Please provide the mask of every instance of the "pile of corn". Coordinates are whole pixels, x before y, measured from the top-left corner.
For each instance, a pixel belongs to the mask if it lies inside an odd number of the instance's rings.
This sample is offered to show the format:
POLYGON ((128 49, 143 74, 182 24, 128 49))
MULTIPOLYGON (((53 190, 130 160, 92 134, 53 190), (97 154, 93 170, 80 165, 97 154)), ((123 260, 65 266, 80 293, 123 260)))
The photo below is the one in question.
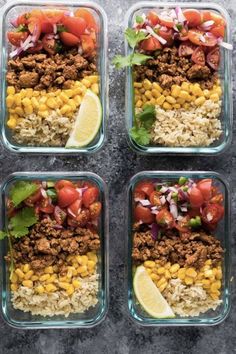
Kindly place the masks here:
POLYGON ((97 261, 98 261, 97 255, 93 252, 89 252, 85 255, 69 255, 67 258, 67 271, 65 275, 61 276, 59 273, 57 266, 50 266, 46 267, 40 274, 35 272, 31 269, 30 264, 25 264, 15 270, 11 278, 11 290, 16 291, 20 285, 29 288, 35 288, 36 293, 40 294, 47 293, 51 293, 60 290, 65 290, 68 295, 72 295, 76 289, 81 287, 81 283, 77 277, 83 278, 95 273, 97 261))
POLYGON ((198 83, 194 83, 184 82, 180 85, 172 85, 170 90, 164 89, 156 82, 152 82, 146 79, 142 82, 134 82, 135 98, 135 106, 138 108, 142 108, 146 104, 150 104, 159 106, 166 110, 178 109, 182 108, 184 109, 188 109, 192 106, 200 106, 206 102, 206 100, 211 100, 215 102, 219 101, 222 94, 222 90, 220 85, 220 81, 218 80, 211 90, 205 89, 203 91, 198 83))
POLYGON ((99 95, 99 76, 95 75, 84 77, 81 81, 76 81, 70 89, 58 89, 47 93, 46 90, 38 91, 31 89, 33 88, 22 89, 16 93, 14 86, 9 86, 7 89, 6 105, 8 109, 9 117, 7 125, 10 129, 14 129, 19 121, 25 117, 34 113, 44 118, 48 117, 52 111, 56 111, 59 116, 72 117, 77 110, 87 89, 90 88, 95 94, 99 95))
POLYGON ((151 261, 149 260, 144 262, 144 265, 151 278, 154 282, 161 292, 163 292, 167 286, 169 281, 177 278, 181 280, 183 284, 191 286, 197 284, 201 285, 207 292, 213 300, 218 300, 220 296, 221 283, 222 275, 222 269, 220 265, 213 267, 211 260, 207 260, 202 268, 199 271, 192 267, 181 267, 177 263, 172 265, 169 261, 163 266, 157 261, 151 261))

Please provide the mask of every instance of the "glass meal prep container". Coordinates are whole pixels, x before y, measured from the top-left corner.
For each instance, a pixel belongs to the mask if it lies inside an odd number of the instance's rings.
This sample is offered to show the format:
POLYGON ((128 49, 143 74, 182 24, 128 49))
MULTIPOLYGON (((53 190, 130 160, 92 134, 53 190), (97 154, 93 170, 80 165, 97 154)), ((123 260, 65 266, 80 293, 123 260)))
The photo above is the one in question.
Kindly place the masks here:
MULTIPOLYGON (((72 0, 69 4, 64 1, 49 1, 46 3, 42 0, 30 2, 22 0, 17 1, 8 1, 1 9, 1 49, 2 84, 1 97, 1 109, 2 113, 1 126, 2 139, 5 147, 14 152, 47 153, 71 154, 76 153, 92 153, 98 150, 104 143, 106 132, 106 119, 108 111, 108 91, 107 68, 107 17, 103 9, 99 5, 92 2, 78 2, 72 0), (35 139, 30 147, 30 141, 25 134, 24 138, 13 139, 13 135, 17 136, 13 127, 8 127, 7 123, 10 116, 7 110, 12 108, 13 120, 8 124, 14 125, 19 124, 20 119, 14 119, 14 107, 10 105, 7 109, 7 96, 13 92, 7 92, 7 67, 9 55, 14 49, 8 41, 7 34, 8 31, 14 31, 15 19, 21 14, 35 10, 36 11, 55 11, 62 10, 66 11, 69 17, 74 12, 82 8, 90 12, 96 22, 97 32, 91 32, 95 37, 93 40, 95 44, 97 70, 98 74, 96 81, 94 76, 90 76, 90 82, 83 83, 83 87, 78 84, 82 79, 77 77, 77 81, 74 81, 75 85, 65 87, 67 91, 74 88, 78 90, 77 84, 81 89, 81 93, 77 92, 76 96, 72 96, 68 94, 70 101, 75 100, 71 104, 71 117, 76 117, 83 95, 88 88, 98 95, 100 102, 96 104, 99 109, 99 117, 101 117, 101 124, 99 120, 97 133, 93 135, 93 141, 89 140, 88 144, 75 148, 73 144, 65 148, 66 141, 62 134, 63 130, 69 129, 66 138, 68 143, 68 137, 72 137, 69 132, 73 132, 68 128, 73 127, 73 122, 61 122, 56 129, 57 135, 54 131, 55 140, 61 139, 59 143, 52 140, 51 146, 44 144, 38 137, 37 144, 35 139), (97 86, 94 92, 92 88, 93 81, 97 86), (76 104, 76 109, 74 103, 76 104)), ((64 110, 68 100, 64 101, 59 101, 59 94, 53 98, 52 106, 48 105, 47 109, 50 114, 56 114, 54 107, 55 99, 57 102, 57 113, 64 119, 68 112, 68 118, 70 118, 70 110, 64 111, 59 114, 59 108, 64 110)), ((38 105, 36 101, 33 105, 33 112, 40 121, 39 113, 37 113, 38 105)), ((53 30, 56 35, 55 39, 59 45, 60 32, 54 29, 53 30)), ((64 86, 58 82, 58 86, 54 81, 54 86, 60 88, 62 93, 65 93, 64 86)), ((21 117, 32 117, 27 114, 31 112, 19 113, 21 117)), ((23 103, 21 98, 21 106, 16 108, 29 109, 23 103)), ((49 136, 51 130, 55 129, 52 124, 48 134, 49 136)), ((32 126, 28 123, 27 127, 23 127, 28 129, 32 126)), ((42 130, 48 131, 47 125, 42 130)), ((68 70, 71 65, 66 64, 68 70)), ((59 52, 64 55, 66 52, 59 52)), ((45 95, 48 95, 48 88, 45 95)), ((78 54, 82 53, 78 49, 78 54)), ((42 88, 38 90, 43 92, 42 88)), ((48 115, 42 118, 48 118, 48 115)), ((63 30, 63 26, 59 25, 63 30)), ((87 75, 83 76, 87 79, 87 75)), ((18 128, 18 135, 20 134, 18 128)), ((26 92, 25 96, 28 97, 26 92)))
MULTIPOLYGON (((1 189, 1 230, 4 230, 9 224, 6 205, 10 189, 16 182, 25 181, 28 183, 34 181, 50 181, 51 185, 60 180, 67 180, 78 183, 82 182, 86 182, 88 186, 92 184, 99 192, 99 200, 102 206, 100 215, 97 220, 96 228, 100 239, 100 246, 96 253, 96 272, 98 279, 98 287, 96 291, 97 303, 91 306, 87 306, 86 310, 79 313, 70 313, 68 317, 61 315, 48 316, 34 315, 30 312, 25 312, 14 308, 11 299, 12 294, 10 286, 13 284, 13 277, 10 283, 10 262, 6 262, 4 258, 9 250, 9 244, 6 237, 1 243, 1 309, 4 320, 11 326, 17 328, 87 328, 92 327, 98 324, 105 318, 108 308, 108 227, 107 188, 103 180, 98 175, 88 172, 53 172, 41 172, 36 173, 32 172, 20 172, 11 174, 2 182, 1 189)), ((87 301, 94 295, 90 294, 84 301, 87 301)), ((67 281, 62 279, 59 276, 59 281, 67 281)), ((73 285, 74 274, 71 280, 73 285)), ((47 289, 45 283, 43 288, 47 289)), ((86 253, 88 258, 90 253, 86 253)), ((79 260, 79 264, 83 264, 79 260)), ((56 286, 60 287, 60 283, 56 286)))
MULTIPOLYGON (((232 133, 232 89, 231 82, 232 78, 231 71, 231 51, 224 48, 220 47, 220 61, 219 70, 220 84, 222 92, 222 100, 220 116, 221 126, 222 132, 219 138, 208 146, 170 146, 162 145, 165 138, 160 135, 159 138, 162 143, 156 145, 151 141, 147 146, 136 142, 131 135, 130 131, 135 125, 135 105, 138 98, 135 101, 135 91, 139 90, 139 86, 134 87, 134 70, 129 66, 126 71, 126 128, 128 144, 138 153, 151 155, 160 154, 197 154, 201 155, 208 154, 217 154, 222 152, 230 144, 232 133)), ((154 2, 138 2, 131 7, 126 14, 125 21, 125 28, 132 28, 134 21, 138 15, 138 21, 142 21, 142 15, 147 13, 153 10, 158 12, 167 9, 174 10, 179 7, 183 10, 188 9, 204 10, 212 11, 216 14, 220 14, 226 22, 224 41, 231 44, 231 24, 230 17, 226 10, 221 6, 210 2, 198 3, 194 2, 178 3, 162 2, 164 3, 154 2)), ((125 44, 126 55, 132 54, 132 51, 126 39, 125 44)), ((151 88, 147 87, 148 90, 156 89, 153 84, 151 88)), ((152 55, 153 52, 144 52, 145 54, 152 55)), ((156 122, 156 131, 158 131, 158 126, 156 122)), ((167 112, 171 108, 165 108, 167 112)), ((179 136, 185 133, 178 133, 179 136)), ((140 107, 139 102, 136 107, 140 107)), ((154 97, 159 97, 159 95, 154 97)))
MULTIPOLYGON (((222 322, 228 315, 230 308, 230 192, 229 187, 224 177, 219 174, 214 172, 188 171, 176 172, 178 171, 144 171, 137 174, 131 178, 127 188, 127 218, 126 216, 127 240, 126 244, 127 248, 127 301, 129 316, 136 322, 145 326, 166 326, 199 325, 214 325, 222 322), (138 242, 137 238, 133 247, 134 233, 142 232, 141 228, 135 229, 134 209, 138 204, 134 202, 134 192, 139 183, 157 182, 156 189, 161 188, 163 182, 170 182, 166 185, 172 186, 171 182, 177 183, 181 176, 183 180, 190 179, 194 181, 201 179, 212 179, 212 185, 216 186, 221 194, 222 193, 224 200, 223 204, 225 212, 224 216, 218 225, 216 231, 210 233, 219 240, 223 249, 223 253, 221 281, 222 282, 221 293, 218 293, 219 298, 222 302, 217 306, 215 310, 211 309, 206 312, 194 317, 181 317, 177 314, 172 318, 155 318, 149 315, 140 304, 137 298, 135 290, 138 285, 135 285, 134 278, 136 274, 137 267, 137 259, 132 257, 132 252, 139 250, 140 254, 145 251, 144 246, 137 245, 139 241, 142 243, 146 235, 143 235, 138 242)), ((166 298, 167 294, 161 288, 163 284, 155 283, 160 281, 160 272, 154 270, 149 272, 148 267, 155 262, 158 264, 154 267, 160 267, 158 263, 158 258, 150 258, 152 253, 147 253, 146 261, 151 264, 146 264, 143 259, 141 263, 149 273, 155 285, 162 293, 167 302, 171 299, 166 298), (152 272, 158 274, 152 277, 152 272), (154 262, 148 262, 152 259, 154 262)), ((154 238, 153 229, 149 226, 152 233, 152 238, 161 240, 161 234, 154 238)), ((176 266, 176 260, 169 262, 171 266, 176 266)), ((141 198, 138 193, 138 188, 136 191, 135 198, 141 198)), ((197 273, 202 272, 202 268, 195 268, 197 273)), ((166 263, 162 267, 166 267, 171 271, 166 263)), ((183 279, 178 272, 178 279, 183 279)), ((170 281, 180 281, 177 279, 167 280, 170 281)), ((177 285, 173 285, 172 292, 177 285)), ((183 264, 179 267, 188 267, 183 264)), ((154 252, 151 247, 149 252, 154 252)), ((144 201, 138 201, 144 205, 144 201)), ((193 284, 198 283, 195 279, 193 284)), ((182 283, 186 281, 185 277, 182 283)), ((195 266, 190 264, 189 267, 195 266)), ((175 302, 178 302, 178 297, 175 302)), ((180 257, 178 260, 180 264, 180 257)))

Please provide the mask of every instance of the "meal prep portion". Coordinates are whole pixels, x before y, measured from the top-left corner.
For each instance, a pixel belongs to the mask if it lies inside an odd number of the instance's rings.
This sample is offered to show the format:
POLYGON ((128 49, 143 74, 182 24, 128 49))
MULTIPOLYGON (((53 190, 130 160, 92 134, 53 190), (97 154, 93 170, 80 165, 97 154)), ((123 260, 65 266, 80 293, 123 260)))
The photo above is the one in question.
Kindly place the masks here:
POLYGON ((7 127, 11 130, 13 141, 21 145, 36 146, 79 147, 88 145, 95 137, 100 127, 102 114, 99 96, 99 77, 97 65, 97 35, 100 28, 90 10, 79 8, 74 12, 66 10, 44 10, 34 9, 11 20, 12 29, 6 33, 9 47, 15 49, 9 52, 6 78, 7 84, 6 104, 8 111, 7 127), (86 109, 79 108, 84 105, 86 109))
POLYGON ((193 180, 182 177, 177 180, 162 182, 158 180, 147 180, 136 184, 133 194, 133 206, 132 259, 134 271, 133 288, 138 301, 149 315, 156 318, 183 317, 189 317, 198 316, 210 310, 216 310, 221 303, 222 281, 222 265, 224 252, 220 240, 216 239, 215 232, 219 223, 224 216, 224 197, 212 179, 205 179, 193 180))
POLYGON ((7 221, 6 230, 0 232, 1 238, 8 237, 9 243, 9 252, 6 258, 10 271, 10 279, 11 299, 14 308, 35 315, 48 316, 63 315, 67 317, 70 313, 83 313, 95 306, 98 302, 99 281, 100 275, 98 264, 100 249, 99 223, 102 206, 98 186, 86 180, 31 181, 21 180, 16 182, 11 186, 7 203, 7 221))
POLYGON ((219 73, 220 61, 220 46, 231 49, 231 45, 223 41, 226 27, 226 20, 220 15, 210 10, 183 9, 177 7, 148 11, 134 16, 132 27, 124 32, 129 45, 133 50, 131 54, 126 57, 117 56, 114 60, 114 64, 119 68, 126 66, 132 66, 134 97, 134 109, 133 126, 130 132, 132 139, 140 145, 156 145, 172 147, 209 146, 222 136, 222 127, 220 118, 222 101, 222 87, 219 73))

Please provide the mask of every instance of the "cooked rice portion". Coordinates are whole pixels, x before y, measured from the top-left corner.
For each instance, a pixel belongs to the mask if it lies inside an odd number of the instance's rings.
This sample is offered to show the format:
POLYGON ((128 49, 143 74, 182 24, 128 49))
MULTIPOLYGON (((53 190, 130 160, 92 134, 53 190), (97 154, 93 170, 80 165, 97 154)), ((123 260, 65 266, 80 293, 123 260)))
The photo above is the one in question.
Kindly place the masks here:
POLYGON ((171 307, 175 314, 181 316, 181 317, 198 316, 202 313, 204 313, 211 309, 214 310, 222 303, 222 300, 213 300, 202 287, 201 285, 197 285, 187 286, 182 283, 180 279, 172 279, 168 284, 167 288, 164 290, 163 295, 171 307))
POLYGON ((32 114, 23 119, 19 121, 15 129, 13 134, 13 138, 16 143, 31 146, 65 146, 68 139, 74 123, 75 118, 70 118, 58 115, 56 111, 52 111, 52 113, 46 118, 41 117, 35 114, 32 114))
POLYGON ((66 291, 62 290, 51 293, 46 293, 40 294, 36 293, 35 288, 28 288, 21 285, 18 290, 12 293, 12 298, 13 308, 21 310, 25 312, 30 312, 34 315, 48 316, 63 315, 66 317, 68 317, 70 313, 82 313, 89 309, 90 307, 94 307, 98 302, 97 294, 98 292, 98 273, 90 276, 82 278, 77 278, 81 283, 81 287, 76 289, 74 293, 71 296, 67 295, 66 291))
POLYGON ((211 100, 207 100, 201 107, 192 107, 187 110, 183 109, 164 110, 158 106, 156 106, 156 120, 153 125, 153 129, 151 133, 152 140, 155 144, 174 147, 201 146, 208 146, 220 137, 222 133, 221 124, 219 117, 221 112, 221 101, 215 102, 211 100))

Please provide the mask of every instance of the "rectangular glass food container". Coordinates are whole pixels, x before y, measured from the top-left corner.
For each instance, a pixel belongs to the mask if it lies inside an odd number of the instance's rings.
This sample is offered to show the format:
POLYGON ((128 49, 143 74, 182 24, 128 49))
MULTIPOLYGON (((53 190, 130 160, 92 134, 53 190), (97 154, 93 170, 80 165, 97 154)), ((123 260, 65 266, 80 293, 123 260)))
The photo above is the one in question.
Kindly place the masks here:
POLYGON ((0 9, 0 22, 1 34, 0 38, 1 58, 1 130, 1 134, 3 143, 6 148, 13 152, 20 153, 29 152, 27 153, 54 154, 68 154, 89 153, 93 153, 100 149, 104 143, 106 135, 106 122, 108 115, 108 87, 107 64, 107 47, 108 43, 107 30, 107 17, 105 12, 101 6, 93 2, 71 0, 68 4, 65 0, 50 0, 46 2, 42 0, 34 0, 30 2, 23 0, 13 0, 8 2, 0 9), (66 8, 71 11, 75 10, 80 7, 85 8, 92 12, 98 23, 100 30, 97 36, 97 61, 100 80, 100 85, 99 90, 102 109, 102 121, 101 126, 95 138, 88 146, 76 149, 75 148, 53 147, 45 147, 25 146, 17 144, 12 140, 10 129, 6 126, 7 118, 6 95, 7 81, 6 83, 7 63, 9 47, 7 40, 7 32, 10 27, 10 20, 25 11, 30 11, 33 9, 39 9, 43 10, 48 9, 55 9, 66 8))
POLYGON ((8 266, 4 258, 8 251, 8 244, 7 240, 1 241, 0 253, 1 261, 1 310, 4 320, 11 326, 17 328, 29 329, 34 328, 90 328, 100 323, 105 317, 108 310, 108 274, 109 269, 108 262, 108 213, 107 200, 108 202, 107 188, 103 180, 96 174, 88 172, 35 172, 20 172, 9 175, 1 184, 1 194, 0 207, 1 214, 0 231, 7 225, 6 204, 6 199, 8 195, 9 189, 14 182, 21 180, 31 181, 34 180, 47 180, 54 181, 64 179, 68 179, 72 181, 86 180, 91 182, 97 186, 100 192, 100 200, 102 204, 102 210, 99 225, 99 233, 101 242, 101 246, 98 255, 98 269, 99 279, 98 302, 96 306, 91 308, 84 313, 77 313, 71 314, 67 317, 62 316, 46 317, 32 315, 28 312, 24 312, 13 308, 10 297, 9 270, 8 266))
POLYGON ((136 174, 131 179, 127 188, 126 233, 127 237, 126 241, 127 273, 127 302, 129 315, 135 322, 145 326, 188 326, 215 325, 221 323, 228 315, 230 308, 230 269, 231 265, 230 260, 230 206, 230 189, 228 184, 223 176, 215 172, 191 171, 145 171, 136 174), (151 317, 142 309, 135 296, 133 288, 133 281, 132 260, 131 256, 132 250, 132 231, 133 209, 133 192, 135 187, 138 182, 152 180, 150 181, 157 180, 160 182, 178 180, 181 176, 194 179, 199 179, 212 178, 220 190, 224 197, 225 216, 224 217, 219 224, 215 235, 221 242, 224 253, 222 265, 223 276, 222 281, 222 292, 221 296, 222 302, 215 311, 211 310, 199 316, 193 317, 177 317, 170 319, 156 319, 151 317))
MULTIPOLYGON (((133 125, 134 113, 134 99, 133 76, 133 72, 131 67, 128 67, 126 71, 126 133, 128 142, 131 148, 140 154, 153 155, 162 154, 171 155, 175 154, 194 155, 214 155, 222 153, 230 144, 232 137, 232 123, 233 119, 232 96, 232 66, 231 62, 232 58, 231 51, 221 47, 221 61, 219 70, 219 74, 221 82, 222 92, 223 90, 221 113, 220 118, 222 126, 222 134, 219 140, 216 141, 209 146, 195 147, 170 147, 158 145, 143 146, 136 143, 131 137, 129 132, 133 125)), ((220 5, 210 2, 187 2, 183 3, 169 2, 164 2, 162 3, 154 1, 152 2, 148 1, 146 2, 138 2, 131 6, 127 12, 125 18, 125 29, 132 26, 133 20, 136 15, 140 15, 154 9, 160 10, 166 8, 174 9, 178 6, 184 9, 189 8, 203 10, 211 10, 225 18, 226 22, 225 41, 231 43, 232 39, 231 34, 232 33, 230 16, 226 10, 220 5)), ((132 51, 126 40, 125 42, 125 47, 126 55, 129 55, 132 51)))

